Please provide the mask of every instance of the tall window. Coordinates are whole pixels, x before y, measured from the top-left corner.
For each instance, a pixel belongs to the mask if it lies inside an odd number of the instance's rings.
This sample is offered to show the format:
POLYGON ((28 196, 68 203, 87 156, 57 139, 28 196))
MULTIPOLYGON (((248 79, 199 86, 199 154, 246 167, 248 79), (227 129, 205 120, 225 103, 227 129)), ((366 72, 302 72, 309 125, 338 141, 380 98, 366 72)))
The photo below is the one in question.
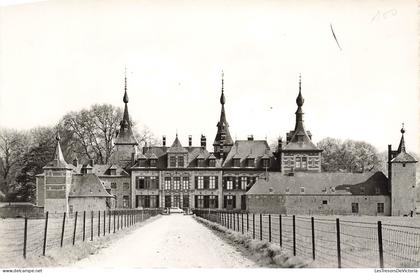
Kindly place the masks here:
POLYGON ((178 167, 184 167, 184 156, 178 156, 178 167))
POLYGON ((176 157, 174 156, 170 156, 170 167, 176 167, 176 157))
POLYGON ((170 186, 171 178, 169 177, 165 177, 165 190, 170 190, 170 186))
POLYGON ((295 167, 297 168, 301 168, 301 158, 300 157, 296 157, 295 167))
POLYGON ((228 178, 226 182, 227 183, 226 186, 227 191, 228 190, 232 190, 233 188, 233 182, 231 178, 228 178))
POLYGON ((199 176, 198 179, 198 183, 197 188, 200 189, 204 189, 204 178, 203 176, 199 176))
POLYGON ((128 190, 129 188, 129 183, 123 183, 123 190, 128 190))
POLYGON ((301 194, 305 193, 305 188, 304 187, 300 187, 300 192, 301 194))
POLYGON ((204 208, 204 196, 201 195, 197 197, 197 202, 198 200, 197 204, 198 208, 204 208))
POLYGON ((136 189, 144 189, 145 187, 145 180, 143 176, 139 177, 137 177, 136 185, 136 189))
POLYGON ((116 189, 117 187, 117 186, 116 182, 111 182, 111 187, 112 189, 116 189))
POLYGON ((353 203, 351 204, 352 208, 352 213, 358 213, 359 211, 359 204, 357 203, 353 203))
POLYGON ((268 168, 269 166, 269 159, 263 159, 262 162, 263 168, 268 168))
POLYGON ((247 167, 254 167, 254 162, 255 162, 254 158, 248 158, 247 161, 247 167))
POLYGON ((155 176, 151 176, 150 178, 149 189, 158 189, 158 184, 157 177, 155 176))
POLYGON ((173 189, 175 190, 179 190, 180 188, 180 177, 175 177, 173 178, 174 184, 174 185, 173 189))
POLYGON ((217 197, 219 196, 211 195, 209 198, 209 208, 216 208, 218 207, 217 202, 217 197))
POLYGON ((128 208, 129 206, 129 196, 123 196, 123 206, 124 208, 128 208))
POLYGON ((184 190, 188 190, 189 188, 189 177, 183 177, 182 180, 182 189, 184 190))
POLYGON ((301 158, 302 160, 302 168, 305 169, 307 168, 307 157, 306 156, 301 158))
POLYGON ((377 203, 377 213, 384 213, 384 203, 377 203))
POLYGON ((210 176, 209 181, 209 189, 215 189, 216 187, 216 177, 214 176, 210 176))
POLYGON ((247 186, 247 177, 241 177, 241 188, 242 190, 246 190, 247 186))
POLYGON ((157 165, 157 160, 155 159, 150 159, 149 163, 150 161, 150 167, 156 167, 157 165))

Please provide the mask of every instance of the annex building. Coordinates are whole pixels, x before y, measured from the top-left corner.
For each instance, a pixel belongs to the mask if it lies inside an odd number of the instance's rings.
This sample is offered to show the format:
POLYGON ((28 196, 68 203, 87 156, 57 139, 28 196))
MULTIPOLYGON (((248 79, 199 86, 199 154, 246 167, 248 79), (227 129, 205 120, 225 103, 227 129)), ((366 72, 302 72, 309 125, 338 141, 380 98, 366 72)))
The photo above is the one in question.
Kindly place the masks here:
POLYGON ((199 146, 193 146, 192 135, 188 139, 188 144, 184 145, 176 134, 174 141, 168 142, 164 135, 160 146, 146 146, 141 149, 133 133, 128 108, 127 84, 125 79, 124 104, 124 112, 119 131, 114 141, 114 151, 111 165, 95 165, 93 161, 81 165, 76 158, 70 165, 66 162, 61 151, 59 135, 54 159, 44 167, 44 172, 37 176, 37 205, 43 207, 45 211, 57 212, 83 210, 101 210, 117 208, 162 208, 169 207, 238 210, 246 210, 252 212, 262 212, 296 214, 353 214, 376 215, 409 215, 416 211, 415 192, 416 176, 416 160, 406 152, 403 128, 399 146, 397 151, 388 146, 388 173, 321 173, 322 152, 312 141, 312 134, 304 126, 303 111, 304 99, 302 94, 300 78, 297 100, 296 98, 295 127, 286 134, 285 142, 280 138, 275 150, 271 150, 266 140, 257 140, 250 136, 245 140, 232 140, 225 108, 226 101, 222 76, 220 117, 217 123, 217 132, 211 145, 207 141, 207 137, 201 134, 199 146))

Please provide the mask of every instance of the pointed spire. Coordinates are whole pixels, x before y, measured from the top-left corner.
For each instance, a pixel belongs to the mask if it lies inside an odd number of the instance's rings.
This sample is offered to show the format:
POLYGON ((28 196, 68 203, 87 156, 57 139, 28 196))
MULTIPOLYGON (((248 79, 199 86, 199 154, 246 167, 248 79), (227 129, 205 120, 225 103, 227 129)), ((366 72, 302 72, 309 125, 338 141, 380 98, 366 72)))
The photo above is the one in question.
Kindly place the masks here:
POLYGON ((125 80, 124 91, 125 91, 124 94, 123 101, 126 105, 129 101, 129 99, 127 93, 127 75, 126 66, 125 68, 125 73, 124 82, 125 80))
POLYGON ((221 93, 220 102, 223 106, 224 105, 226 100, 225 101, 224 90, 224 73, 222 69, 222 78, 221 93))
POLYGON ((132 126, 129 115, 128 108, 128 103, 129 101, 127 93, 127 74, 126 69, 125 67, 124 84, 124 92, 123 101, 125 105, 124 106, 123 118, 120 123, 120 129, 116 140, 114 144, 129 144, 138 145, 138 143, 136 139, 133 134, 131 126, 132 126))
POLYGON ((301 74, 299 74, 299 92, 298 96, 296 100, 296 102, 299 107, 303 106, 304 102, 304 99, 301 93, 301 74))
POLYGON ((406 152, 405 142, 404 137, 405 130, 404 127, 404 123, 402 123, 402 127, 400 131, 402 135, 401 138, 400 143, 398 148, 398 152, 400 153, 402 152, 406 152))
POLYGON ((61 147, 60 142, 61 137, 60 136, 58 131, 57 131, 55 139, 57 141, 53 160, 47 164, 44 168, 49 169, 53 168, 66 169, 70 169, 70 168, 64 158, 61 147))

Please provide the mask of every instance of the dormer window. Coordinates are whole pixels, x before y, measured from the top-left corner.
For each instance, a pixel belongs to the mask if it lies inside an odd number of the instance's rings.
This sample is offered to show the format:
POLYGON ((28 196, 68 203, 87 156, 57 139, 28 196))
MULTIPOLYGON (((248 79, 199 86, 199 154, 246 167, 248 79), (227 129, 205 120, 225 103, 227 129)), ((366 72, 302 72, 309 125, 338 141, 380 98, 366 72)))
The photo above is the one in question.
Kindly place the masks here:
POLYGON ((110 169, 110 175, 116 175, 116 169, 110 169))
POLYGON ((184 167, 184 157, 182 156, 178 156, 178 167, 184 167))
POLYGON ((263 168, 268 168, 269 166, 269 159, 262 159, 262 164, 263 168))
POLYGON ((247 167, 255 167, 255 162, 254 158, 247 158, 247 167))
POLYGON ((233 161, 233 166, 236 167, 240 167, 240 159, 238 158, 234 158, 233 161))
POLYGON ((176 157, 174 156, 170 156, 170 167, 176 167, 176 157))
POLYGON ((151 168, 152 166, 153 168, 157 167, 157 160, 155 159, 150 159, 149 163, 151 168))
POLYGON ((216 163, 215 159, 209 159, 209 167, 215 167, 216 163))
POLYGON ((138 166, 141 167, 145 167, 146 163, 146 159, 144 158, 140 158, 138 161, 138 166))
POLYGON ((200 167, 204 167, 204 159, 202 158, 198 158, 197 161, 197 166, 200 167))

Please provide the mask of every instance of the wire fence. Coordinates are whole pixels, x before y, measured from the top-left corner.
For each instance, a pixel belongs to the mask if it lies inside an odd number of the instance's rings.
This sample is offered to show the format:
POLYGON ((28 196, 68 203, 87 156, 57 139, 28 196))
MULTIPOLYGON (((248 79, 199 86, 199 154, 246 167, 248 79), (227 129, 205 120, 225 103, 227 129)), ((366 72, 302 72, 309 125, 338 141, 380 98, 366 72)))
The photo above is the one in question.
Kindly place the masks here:
POLYGON ((382 267, 420 267, 420 227, 386 224, 379 221, 375 223, 351 221, 336 219, 329 219, 290 215, 257 214, 204 210, 195 210, 194 212, 197 216, 219 224, 227 228, 249 236, 255 239, 267 241, 278 245, 290 255, 296 256, 317 261, 321 266, 330 267, 382 267))
POLYGON ((121 230, 135 225, 161 213, 160 209, 140 210, 127 210, 88 211, 78 212, 71 214, 64 213, 62 214, 53 214, 45 213, 44 218, 40 219, 30 219, 26 218, 14 219, 4 219, 0 220, 0 229, 2 232, 2 238, 0 241, 0 263, 19 256, 24 257, 46 255, 50 249, 57 248, 82 242, 93 241, 100 237, 109 236, 121 230))

